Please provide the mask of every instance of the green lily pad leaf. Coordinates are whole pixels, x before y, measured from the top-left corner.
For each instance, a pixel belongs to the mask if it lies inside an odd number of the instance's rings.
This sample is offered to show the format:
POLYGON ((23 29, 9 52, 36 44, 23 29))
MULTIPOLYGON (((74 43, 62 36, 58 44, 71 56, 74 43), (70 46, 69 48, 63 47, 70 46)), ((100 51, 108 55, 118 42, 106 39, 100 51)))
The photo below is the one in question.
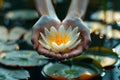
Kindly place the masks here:
POLYGON ((28 44, 32 46, 31 38, 32 34, 32 31, 27 32, 24 36, 24 39, 28 44))
POLYGON ((58 63, 51 63, 47 64, 45 67, 44 65, 43 73, 44 73, 49 76, 55 76, 59 75, 60 76, 64 76, 65 74, 65 72, 64 71, 69 68, 69 66, 64 64, 58 63), (53 67, 54 67, 54 68, 53 69, 53 67))
POLYGON ((13 78, 9 76, 2 73, 0 73, 0 80, 19 80, 14 78, 13 78))
MULTIPOLYGON (((5 43, 1 43, 0 46, 0 52, 4 52, 15 50, 18 50, 19 48, 18 44, 13 44, 5 43)), ((0 54, 1 54, 2 53, 0 53, 0 54)))
POLYGON ((23 69, 10 69, 4 68, 0 66, 0 72, 1 70, 0 75, 0 80, 13 80, 26 79, 30 77, 29 72, 23 69))
POLYGON ((13 28, 12 28, 9 33, 8 38, 8 40, 13 41, 19 40, 27 31, 27 30, 22 27, 18 26, 17 26, 13 28))
POLYGON ((6 42, 8 37, 8 29, 4 26, 0 25, 0 42, 6 42))
MULTIPOLYGON (((70 59, 71 64, 75 65, 75 66, 80 66, 81 68, 80 69, 82 69, 83 71, 85 71, 84 73, 86 73, 86 71, 89 72, 90 74, 95 74, 98 73, 98 74, 101 74, 104 71, 104 69, 101 65, 97 60, 92 59, 93 58, 87 57, 87 56, 83 56, 81 55, 81 56, 78 56, 70 59), (82 68, 83 68, 83 69, 82 68)), ((83 73, 79 75, 82 75, 83 73)), ((76 68, 77 69, 77 68, 76 68)))
POLYGON ((88 63, 81 61, 80 60, 78 65, 74 63, 70 66, 62 63, 50 63, 44 66, 43 70, 42 71, 43 75, 47 76, 51 78, 55 78, 55 76, 60 78, 64 78, 71 79, 78 78, 84 74, 89 74, 90 75, 97 74, 101 74, 103 71, 103 69, 99 69, 99 68, 95 66, 94 63, 88 63), (92 67, 90 64, 93 64, 93 65, 92 67))
MULTIPOLYGON (((82 73, 81 73, 77 70, 81 70, 79 66, 73 66, 69 69, 65 70, 66 75, 64 76, 69 79, 77 78, 81 76, 81 74, 84 74, 82 73), (77 68, 77 69, 76 70, 76 68, 77 68)), ((82 72, 83 72, 83 71, 82 70, 82 72)))
POLYGON ((100 62, 100 64, 103 66, 101 67, 106 67, 114 65, 117 61, 118 59, 118 55, 110 49, 103 47, 94 47, 89 49, 82 55, 84 56, 91 57, 89 58, 95 59, 100 62))
POLYGON ((19 67, 17 66, 22 67, 30 67, 37 66, 41 66, 47 63, 48 62, 48 58, 44 57, 45 56, 39 55, 36 51, 22 50, 20 51, 13 51, 5 53, 2 53, 0 57, 0 63, 6 65, 6 66, 19 67))
POLYGON ((104 69, 98 61, 87 56, 83 56, 83 55, 81 55, 70 59, 70 61, 72 64, 75 64, 75 65, 82 65, 83 64, 90 67, 91 66, 97 69, 96 70, 99 70, 97 72, 101 72, 104 69), (85 64, 84 63, 85 63, 85 64))
POLYGON ((22 70, 18 69, 20 70, 11 70, 9 73, 9 75, 15 78, 20 79, 25 79, 30 77, 29 73, 28 72, 28 71, 21 69, 22 70))
POLYGON ((5 17, 9 19, 15 20, 20 18, 24 20, 27 20, 34 19, 38 18, 38 15, 36 11, 31 9, 26 9, 22 10, 16 10, 10 11, 7 13, 6 13, 5 17), (28 14, 31 13, 31 15, 29 17, 28 14), (11 15, 12 14, 14 15, 11 15))

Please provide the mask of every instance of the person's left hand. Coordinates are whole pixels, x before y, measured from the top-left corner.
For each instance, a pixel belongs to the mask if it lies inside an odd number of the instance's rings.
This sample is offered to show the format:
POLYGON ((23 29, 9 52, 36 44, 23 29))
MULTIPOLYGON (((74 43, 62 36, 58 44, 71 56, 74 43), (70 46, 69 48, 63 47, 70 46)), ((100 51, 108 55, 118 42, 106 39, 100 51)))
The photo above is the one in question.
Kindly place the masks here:
POLYGON ((67 19, 63 20, 62 25, 64 25, 65 28, 67 28, 71 26, 73 28, 78 27, 79 29, 80 35, 79 39, 80 37, 81 41, 79 45, 77 46, 79 47, 77 47, 73 50, 68 53, 66 53, 62 55, 62 59, 66 59, 77 56, 81 54, 87 49, 91 42, 90 32, 89 29, 84 23, 81 19, 77 18, 69 18, 71 19, 67 19))

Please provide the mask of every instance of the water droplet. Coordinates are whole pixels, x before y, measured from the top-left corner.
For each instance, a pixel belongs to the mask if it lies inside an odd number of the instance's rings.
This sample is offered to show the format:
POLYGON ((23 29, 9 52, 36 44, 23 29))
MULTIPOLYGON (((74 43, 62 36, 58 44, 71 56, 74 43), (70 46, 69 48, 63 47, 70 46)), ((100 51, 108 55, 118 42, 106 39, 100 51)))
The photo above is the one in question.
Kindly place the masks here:
POLYGON ((102 77, 106 75, 106 73, 104 71, 101 75, 102 77))

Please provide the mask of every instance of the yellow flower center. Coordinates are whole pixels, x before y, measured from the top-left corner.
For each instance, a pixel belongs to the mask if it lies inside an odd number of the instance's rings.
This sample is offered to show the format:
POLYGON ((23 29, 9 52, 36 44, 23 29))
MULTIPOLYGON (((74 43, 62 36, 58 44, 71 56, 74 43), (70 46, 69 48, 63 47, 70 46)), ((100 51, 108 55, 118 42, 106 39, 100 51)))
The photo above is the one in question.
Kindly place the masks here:
POLYGON ((58 45, 58 46, 62 44, 66 44, 67 42, 71 40, 71 35, 67 36, 66 31, 62 32, 64 33, 60 33, 60 32, 56 34, 53 33, 49 34, 49 42, 51 46, 53 41, 54 42, 58 45))

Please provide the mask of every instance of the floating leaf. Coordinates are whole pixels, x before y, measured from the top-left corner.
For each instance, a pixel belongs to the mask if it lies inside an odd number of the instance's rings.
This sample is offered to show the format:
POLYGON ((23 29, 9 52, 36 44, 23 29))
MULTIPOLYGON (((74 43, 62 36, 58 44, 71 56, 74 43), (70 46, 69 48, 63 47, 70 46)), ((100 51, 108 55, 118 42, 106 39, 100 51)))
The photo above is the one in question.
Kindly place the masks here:
POLYGON ((4 42, 7 41, 8 37, 8 30, 5 26, 1 26, 0 24, 0 42, 4 42))
MULTIPOLYGON (((92 75, 98 75, 99 74, 100 75, 103 71, 102 67, 97 67, 96 64, 95 64, 93 59, 92 59, 93 61, 88 63, 89 62, 86 62, 86 61, 91 59, 91 58, 85 58, 78 61, 80 62, 76 64, 76 62, 74 63, 73 61, 71 66, 70 66, 66 64, 60 63, 50 63, 44 66, 43 70, 42 71, 43 75, 47 75, 45 76, 52 78, 53 79, 60 80, 55 78, 58 77, 56 78, 60 77, 58 78, 63 78, 65 80, 72 80, 70 79, 78 80, 79 77, 85 74, 87 74, 91 76, 92 78, 92 75), (83 61, 83 60, 87 60, 84 62, 83 61)), ((75 61, 73 58, 71 61, 74 60, 75 61)))
POLYGON ((13 80, 26 79, 30 77, 29 72, 23 69, 10 69, 4 68, 0 66, 0 80, 13 80))
POLYGON ((10 76, 11 76, 18 79, 25 79, 31 76, 29 75, 28 71, 21 69, 18 70, 10 70, 9 75, 10 76))
MULTIPOLYGON (((18 44, 13 44, 5 43, 1 43, 0 46, 0 52, 4 52, 15 50, 18 50, 19 48, 18 44)), ((2 53, 0 53, 0 54, 1 54, 2 53)))
POLYGON ((24 40, 30 45, 32 45, 31 39, 32 33, 32 31, 27 32, 24 36, 24 40))
POLYGON ((53 64, 54 63, 50 63, 48 64, 44 67, 43 72, 45 72, 46 75, 51 76, 64 76, 65 74, 65 72, 63 72, 67 69, 69 69, 69 66, 68 66, 64 64, 57 63, 53 64))
POLYGON ((0 73, 0 80, 19 80, 14 78, 13 78, 9 76, 2 73, 0 73))
POLYGON ((8 36, 8 40, 13 41, 15 41, 19 39, 25 34, 27 30, 23 29, 25 28, 19 27, 15 26, 17 27, 12 28, 10 31, 9 35, 8 36))
POLYGON ((94 47, 89 49, 82 55, 84 56, 91 57, 89 58, 95 59, 100 62, 100 64, 104 67, 112 66, 113 65, 117 62, 118 58, 118 55, 115 53, 110 49, 103 47, 94 47))
MULTIPOLYGON (((95 60, 86 56, 81 56, 83 55, 79 56, 78 56, 70 59, 71 64, 72 64, 84 67, 86 69, 89 71, 89 70, 93 70, 93 72, 95 72, 99 74, 101 74, 102 73, 104 69, 97 60, 95 60)), ((90 72, 90 73, 95 74, 95 73, 90 72)))
POLYGON ((20 18, 21 19, 26 20, 30 20, 38 18, 38 15, 36 11, 34 10, 28 9, 24 10, 26 9, 22 10, 18 10, 8 11, 10 12, 6 13, 5 18, 15 20, 20 18), (28 16, 29 13, 30 13, 32 14, 28 16))
MULTIPOLYGON (((6 65, 6 66, 10 66, 17 67, 17 66, 22 67, 30 67, 37 66, 41 66, 47 63, 48 62, 48 58, 47 58, 43 56, 38 54, 37 52, 33 51, 26 50, 22 50, 20 51, 13 51, 5 53, 4 54, 3 56, 0 57, 0 63, 6 65)), ((0 54, 2 55, 2 53, 0 54)))

